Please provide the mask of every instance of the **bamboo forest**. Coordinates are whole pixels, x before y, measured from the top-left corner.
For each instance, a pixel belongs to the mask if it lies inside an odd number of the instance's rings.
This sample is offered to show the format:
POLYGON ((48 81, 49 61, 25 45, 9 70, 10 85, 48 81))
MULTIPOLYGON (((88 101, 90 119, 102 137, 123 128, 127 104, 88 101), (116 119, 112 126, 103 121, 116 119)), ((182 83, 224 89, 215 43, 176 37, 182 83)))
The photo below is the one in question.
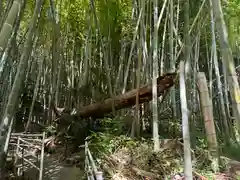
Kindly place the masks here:
POLYGON ((240 180, 240 16, 240 0, 0 0, 0 180, 177 180, 240 180))

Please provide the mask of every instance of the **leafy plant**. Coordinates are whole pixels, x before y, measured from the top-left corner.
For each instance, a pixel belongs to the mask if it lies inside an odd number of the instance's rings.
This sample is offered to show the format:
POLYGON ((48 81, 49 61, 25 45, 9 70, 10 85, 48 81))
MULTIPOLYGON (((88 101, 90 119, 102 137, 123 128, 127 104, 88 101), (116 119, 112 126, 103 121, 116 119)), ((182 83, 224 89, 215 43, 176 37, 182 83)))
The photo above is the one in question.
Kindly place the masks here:
POLYGON ((48 126, 47 126, 44 131, 48 134, 47 135, 51 136, 52 135, 56 133, 56 127, 52 125, 48 126))
POLYGON ((118 148, 125 147, 133 148, 134 147, 137 145, 137 142, 132 139, 131 138, 124 135, 116 136, 113 135, 109 133, 104 133, 100 132, 98 133, 92 132, 90 136, 88 138, 91 150, 97 155, 95 156, 101 157, 102 155, 111 154, 118 148))

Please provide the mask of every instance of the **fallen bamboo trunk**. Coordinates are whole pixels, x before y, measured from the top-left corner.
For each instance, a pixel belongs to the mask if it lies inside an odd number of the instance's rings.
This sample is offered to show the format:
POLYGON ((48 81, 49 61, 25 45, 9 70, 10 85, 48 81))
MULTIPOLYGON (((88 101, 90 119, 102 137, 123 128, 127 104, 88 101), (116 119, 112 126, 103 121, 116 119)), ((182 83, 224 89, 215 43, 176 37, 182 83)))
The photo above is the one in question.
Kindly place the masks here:
MULTIPOLYGON (((92 104, 83 107, 73 116, 83 117, 81 118, 90 117, 100 117, 107 113, 110 113, 112 110, 112 104, 114 104, 115 109, 118 110, 124 108, 130 107, 136 104, 136 96, 139 91, 139 103, 141 103, 148 102, 152 100, 152 85, 147 85, 137 89, 136 89, 129 91, 124 94, 119 95, 113 98, 111 98, 92 104)), ((176 73, 169 73, 159 77, 157 80, 157 91, 159 97, 161 95, 172 86, 174 85, 174 81, 176 76, 176 73)))

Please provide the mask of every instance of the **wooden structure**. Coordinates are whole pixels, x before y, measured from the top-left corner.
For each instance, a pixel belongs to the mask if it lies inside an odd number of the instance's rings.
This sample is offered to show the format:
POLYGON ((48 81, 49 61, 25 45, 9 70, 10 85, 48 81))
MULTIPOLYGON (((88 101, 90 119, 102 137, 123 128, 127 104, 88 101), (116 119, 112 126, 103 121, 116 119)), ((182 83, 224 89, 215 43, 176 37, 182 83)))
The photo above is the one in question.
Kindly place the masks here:
POLYGON ((85 172, 87 172, 87 174, 88 180, 95 180, 93 179, 99 180, 103 180, 103 175, 102 171, 99 171, 95 163, 89 148, 88 146, 88 142, 86 140, 85 143, 85 172))
POLYGON ((13 157, 15 174, 19 177, 20 176, 24 176, 24 172, 25 172, 30 169, 34 169, 34 172, 36 172, 36 180, 43 180, 43 167, 44 155, 44 151, 45 133, 39 134, 34 134, 16 133, 12 133, 10 139, 8 155, 8 157, 13 157))

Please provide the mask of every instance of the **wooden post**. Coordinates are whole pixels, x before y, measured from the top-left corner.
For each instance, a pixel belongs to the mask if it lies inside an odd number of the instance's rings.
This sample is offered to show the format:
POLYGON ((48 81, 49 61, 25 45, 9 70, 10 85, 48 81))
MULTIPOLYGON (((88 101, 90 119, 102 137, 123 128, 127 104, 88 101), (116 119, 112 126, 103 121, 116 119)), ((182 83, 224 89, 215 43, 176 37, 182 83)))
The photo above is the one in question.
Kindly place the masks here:
MULTIPOLYGON (((18 159, 19 147, 20 139, 18 136, 17 141, 17 145, 16 149, 15 156, 14 166, 16 166, 18 159)), ((19 169, 17 166, 17 175, 19 175, 19 169)))
POLYGON ((95 179, 93 175, 93 171, 90 166, 88 154, 88 144, 86 140, 85 143, 85 171, 87 172, 87 176, 88 180, 94 180, 95 179))
POLYGON ((42 143, 41 152, 40 163, 39 176, 39 180, 42 180, 43 176, 43 170, 44 166, 43 168, 44 156, 44 147, 45 135, 45 131, 42 136, 42 143))

